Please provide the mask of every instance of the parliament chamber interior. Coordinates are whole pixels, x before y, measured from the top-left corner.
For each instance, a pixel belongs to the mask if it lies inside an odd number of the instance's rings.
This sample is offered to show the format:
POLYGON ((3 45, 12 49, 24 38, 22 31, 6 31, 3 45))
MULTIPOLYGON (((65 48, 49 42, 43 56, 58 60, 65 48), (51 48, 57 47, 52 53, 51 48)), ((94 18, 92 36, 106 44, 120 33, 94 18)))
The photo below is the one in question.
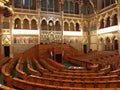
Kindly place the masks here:
POLYGON ((0 90, 120 90, 120 34, 120 0, 0 0, 0 90))

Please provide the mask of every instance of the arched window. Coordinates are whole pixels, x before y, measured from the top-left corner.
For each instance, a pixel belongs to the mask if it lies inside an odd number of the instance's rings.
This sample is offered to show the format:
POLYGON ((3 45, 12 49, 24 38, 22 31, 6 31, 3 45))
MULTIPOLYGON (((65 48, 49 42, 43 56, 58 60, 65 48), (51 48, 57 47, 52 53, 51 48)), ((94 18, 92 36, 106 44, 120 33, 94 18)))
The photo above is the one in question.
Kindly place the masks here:
POLYGON ((21 8, 22 4, 22 0, 14 0, 14 4, 15 8, 21 8))
POLYGON ((77 3, 75 3, 75 14, 79 14, 79 4, 77 3))
POLYGON ((74 31, 74 24, 72 23, 70 23, 70 31, 74 31))
POLYGON ((114 4, 115 2, 115 0, 111 0, 111 4, 114 4))
POLYGON ((68 13, 68 1, 66 0, 64 2, 64 12, 67 13, 68 13))
POLYGON ((74 5, 72 1, 70 1, 70 13, 74 13, 74 5))
POLYGON ((103 28, 104 28, 104 20, 103 18, 100 22, 100 29, 103 28))
POLYGON ((29 7, 29 0, 23 0, 23 8, 28 9, 29 7))
POLYGON ((105 4, 104 0, 101 0, 101 8, 102 10, 105 6, 105 4))
POLYGON ((110 5, 115 3, 115 0, 100 0, 101 6, 100 4, 101 8, 102 9, 106 7, 110 6, 110 5))
POLYGON ((21 29, 21 22, 19 18, 17 18, 16 20, 15 18, 14 27, 16 29, 21 29))
POLYGON ((31 22, 31 30, 37 30, 37 22, 33 19, 31 22))
POLYGON ((67 22, 65 22, 64 25, 64 31, 69 31, 69 27, 67 22))
POLYGON ((106 41, 105 50, 110 50, 110 38, 108 37, 107 36, 106 41))
POLYGON ((55 24, 55 31, 61 31, 60 26, 60 22, 58 20, 55 24))
POLYGON ((110 17, 108 17, 106 21, 106 27, 109 27, 110 25, 110 17))
POLYGON ((113 18, 112 22, 113 20, 112 25, 118 25, 118 22, 117 15, 116 13, 113 17, 113 18))
POLYGON ((76 23, 76 31, 81 31, 79 30, 80 28, 79 23, 76 23))
POLYGON ((48 0, 47 4, 48 8, 48 11, 53 11, 54 8, 53 7, 54 4, 52 3, 54 3, 53 0, 48 0))
POLYGON ((54 10, 55 12, 59 12, 60 6, 59 5, 59 1, 58 0, 54 0, 54 10))
POLYGON ((46 11, 47 9, 47 0, 41 0, 41 10, 46 11))
POLYGON ((106 7, 110 5, 110 0, 105 0, 106 4, 106 7))
POLYGON ((41 29, 43 30, 47 30, 47 24, 46 20, 43 20, 41 23, 41 29))
POLYGON ((31 9, 35 10, 36 8, 36 0, 30 0, 30 9, 31 9))
POLYGON ((24 19, 23 24, 23 29, 29 29, 29 21, 26 19, 24 19))

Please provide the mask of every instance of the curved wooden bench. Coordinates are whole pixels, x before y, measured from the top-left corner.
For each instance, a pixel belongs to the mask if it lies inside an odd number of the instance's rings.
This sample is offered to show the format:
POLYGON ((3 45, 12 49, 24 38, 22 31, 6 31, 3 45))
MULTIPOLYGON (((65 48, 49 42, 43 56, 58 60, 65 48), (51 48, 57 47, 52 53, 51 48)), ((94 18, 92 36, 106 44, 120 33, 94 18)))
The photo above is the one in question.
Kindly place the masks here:
POLYGON ((49 71, 40 65, 36 59, 34 58, 33 57, 33 61, 36 65, 37 69, 40 73, 48 73, 49 71))
POLYGON ((52 85, 40 84, 40 83, 25 81, 27 80, 22 80, 17 78, 13 78, 12 81, 12 83, 13 87, 17 87, 19 89, 30 90, 34 90, 32 89, 37 90, 72 90, 70 89, 75 90, 87 90, 84 88, 80 88, 74 87, 76 88, 72 87, 66 87, 68 86, 64 87, 52 85))
POLYGON ((0 83, 0 90, 16 90, 16 89, 8 87, 9 86, 1 85, 0 83))
POLYGON ((33 68, 31 60, 27 59, 27 62, 28 72, 33 75, 40 76, 42 74, 38 73, 40 72, 34 69, 33 68))
POLYGON ((12 58, 6 57, 5 57, 1 59, 0 62, 0 71, 2 67, 2 66, 10 60, 12 58))
POLYGON ((27 74, 23 71, 23 62, 22 57, 20 57, 18 62, 16 66, 16 72, 19 78, 24 79, 26 79, 27 78, 27 74))
POLYGON ((95 88, 96 87, 101 88, 102 85, 102 89, 104 86, 104 88, 109 87, 107 88, 111 87, 110 88, 120 87, 119 85, 120 81, 120 80, 116 80, 106 81, 85 81, 73 80, 75 81, 71 80, 62 80, 56 79, 46 78, 35 76, 31 75, 33 76, 29 76, 28 79, 28 81, 33 82, 44 84, 49 85, 64 86, 62 87, 66 86, 69 87, 73 87, 86 88, 87 87, 88 88, 92 87, 90 88, 95 88))

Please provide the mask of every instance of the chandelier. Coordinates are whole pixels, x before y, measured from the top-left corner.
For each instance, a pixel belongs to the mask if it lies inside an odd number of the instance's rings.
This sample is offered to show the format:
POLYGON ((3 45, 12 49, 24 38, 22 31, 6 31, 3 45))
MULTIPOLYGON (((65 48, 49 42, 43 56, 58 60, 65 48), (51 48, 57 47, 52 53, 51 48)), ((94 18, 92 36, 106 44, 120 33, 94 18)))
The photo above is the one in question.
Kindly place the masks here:
POLYGON ((3 14, 3 16, 8 17, 13 15, 14 13, 12 8, 10 7, 5 5, 5 3, 8 3, 10 1, 8 0, 1 0, 0 3, 0 14, 3 14))

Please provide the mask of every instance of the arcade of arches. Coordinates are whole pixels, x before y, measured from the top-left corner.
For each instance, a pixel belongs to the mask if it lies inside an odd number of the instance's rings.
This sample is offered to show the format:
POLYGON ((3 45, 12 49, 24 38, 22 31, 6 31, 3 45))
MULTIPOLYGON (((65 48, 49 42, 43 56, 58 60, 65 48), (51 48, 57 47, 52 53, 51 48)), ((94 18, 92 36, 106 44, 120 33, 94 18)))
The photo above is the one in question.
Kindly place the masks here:
POLYGON ((13 9, 14 13, 15 14, 10 17, 4 17, 6 16, 1 14, 0 19, 1 26, 0 27, 0 34, 1 32, 0 41, 1 42, 0 49, 0 54, 3 55, 5 54, 5 50, 9 51, 8 55, 12 57, 15 54, 20 53, 35 45, 39 44, 58 43, 64 43, 69 44, 76 48, 76 49, 83 50, 87 53, 90 49, 95 50, 101 51, 104 50, 118 50, 118 48, 120 52, 119 44, 118 46, 120 40, 119 36, 120 12, 120 0, 67 0, 9 0, 9 3, 4 4, 13 9))

